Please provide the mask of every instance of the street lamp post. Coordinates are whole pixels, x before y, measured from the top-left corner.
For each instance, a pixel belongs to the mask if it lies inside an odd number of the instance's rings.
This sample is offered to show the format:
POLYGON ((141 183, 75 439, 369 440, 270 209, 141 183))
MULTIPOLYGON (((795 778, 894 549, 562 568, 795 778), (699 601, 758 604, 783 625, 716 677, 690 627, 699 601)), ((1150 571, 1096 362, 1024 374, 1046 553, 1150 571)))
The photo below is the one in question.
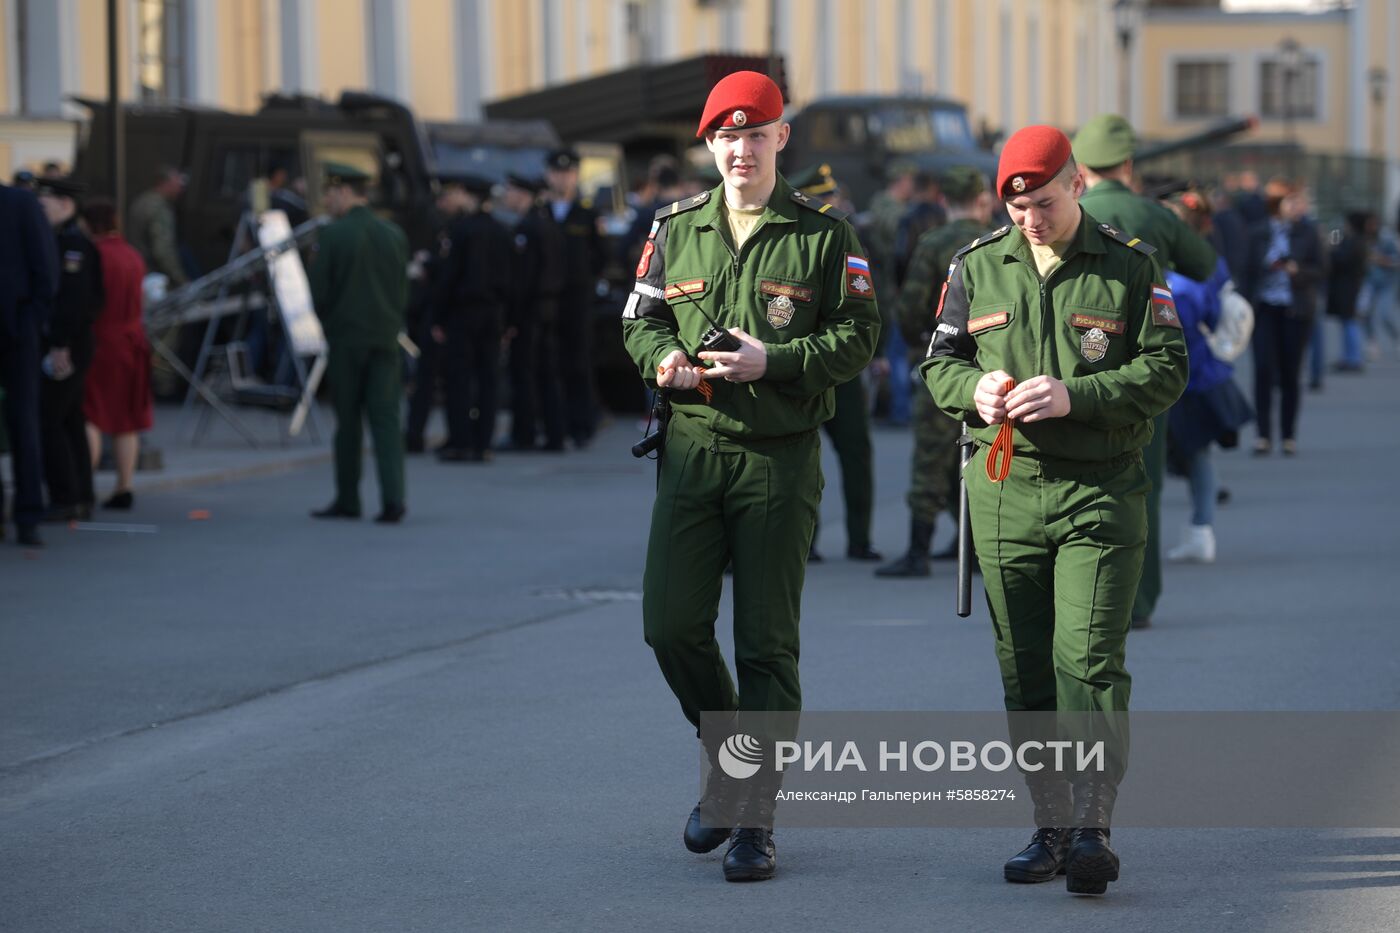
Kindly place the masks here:
POLYGON ((1296 39, 1288 37, 1281 42, 1279 48, 1279 64, 1282 77, 1281 100, 1282 115, 1284 122, 1285 138, 1288 149, 1287 154, 1288 176, 1296 176, 1296 143, 1294 122, 1296 86, 1302 63, 1302 48, 1296 39))
POLYGON ((1120 115, 1131 120, 1131 72, 1130 52, 1132 43, 1141 24, 1142 8, 1140 0, 1115 0, 1113 7, 1115 28, 1119 44, 1120 58, 1120 115))
POLYGON ((1383 106, 1386 88, 1389 78, 1386 68, 1375 66, 1368 70, 1367 76, 1372 104, 1372 149, 1375 156, 1384 157, 1383 106))

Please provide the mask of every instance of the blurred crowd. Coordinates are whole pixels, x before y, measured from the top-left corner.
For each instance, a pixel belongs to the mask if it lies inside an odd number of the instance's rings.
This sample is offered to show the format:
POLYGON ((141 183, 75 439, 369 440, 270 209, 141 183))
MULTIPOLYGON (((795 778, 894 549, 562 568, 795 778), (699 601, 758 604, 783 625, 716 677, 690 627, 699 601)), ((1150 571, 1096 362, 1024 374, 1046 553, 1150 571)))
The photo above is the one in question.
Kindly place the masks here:
MULTIPOLYGON (((656 210, 719 182, 673 157, 657 156, 628 195, 626 216, 606 217, 580 194, 578 153, 561 147, 538 165, 521 165, 503 181, 454 174, 439 177, 435 244, 411 257, 404 327, 411 352, 403 379, 403 451, 433 454, 444 463, 489 463, 498 452, 560 452, 589 446, 604 416, 592 368, 594 306, 616 300, 616 279, 636 265, 656 210), (431 411, 441 405, 447 432, 429 445, 431 411)), ((1219 268, 1208 283, 1171 275, 1191 351, 1192 384, 1170 417, 1169 469, 1189 481, 1193 523, 1170 557, 1212 561, 1214 508, 1230 494, 1215 484, 1209 450, 1237 445, 1241 426, 1254 422, 1253 454, 1296 454, 1303 387, 1322 392, 1329 378, 1358 375, 1380 357, 1400 353, 1396 308, 1400 250, 1396 226, 1372 211, 1354 211, 1333 227, 1317 220, 1306 185, 1243 171, 1202 187, 1161 179, 1136 180, 1136 190, 1165 204, 1218 251, 1219 268), (1249 361, 1248 393, 1238 388, 1234 364, 1249 361)), ((116 483, 99 507, 129 510, 141 432, 152 426, 151 348, 141 324, 141 281, 151 272, 177 287, 196 275, 180 242, 174 206, 185 185, 180 171, 162 166, 120 224, 109 200, 93 198, 52 163, 5 186, 4 243, 14 294, 5 296, 3 360, 4 442, 11 455, 14 493, 6 514, 27 546, 38 544, 41 522, 87 520, 99 506, 91 474, 100 461, 116 467, 116 483)), ((952 445, 949 426, 940 422, 908 375, 927 344, 942 273, 952 250, 1005 221, 977 168, 959 165, 938 173, 896 163, 869 204, 854 204, 827 166, 802 167, 789 177, 794 186, 849 214, 869 255, 886 324, 882 349, 867 374, 838 390, 837 414, 826 430, 841 465, 847 557, 878 562, 870 529, 873 498, 871 423, 916 430, 916 457, 910 475, 911 544, 906 554, 876 571, 881 576, 926 576, 930 561, 953 551, 930 552, 936 516, 952 508, 956 468, 950 454, 927 455, 952 445)), ((241 333, 251 380, 287 384, 295 377, 274 318, 254 313, 241 333)), ((294 227, 321 207, 305 203, 304 179, 275 164, 260 181, 259 203, 282 210, 294 227)))
MULTIPOLYGON (((84 186, 66 177, 59 166, 50 163, 38 177, 22 172, 13 187, 0 186, 0 259, 5 292, 0 295, 0 390, 4 393, 0 448, 10 453, 13 493, 8 504, 0 494, 0 535, 5 534, 5 515, 14 522, 17 543, 27 547, 42 546, 39 524, 90 519, 98 503, 93 476, 101 461, 106 437, 117 473, 117 484, 100 507, 123 511, 133 507, 132 481, 137 462, 140 433, 151 428, 150 353, 142 317, 146 259, 118 230, 117 212, 110 198, 84 198, 84 186)), ((133 236, 147 231, 132 214, 133 236)))

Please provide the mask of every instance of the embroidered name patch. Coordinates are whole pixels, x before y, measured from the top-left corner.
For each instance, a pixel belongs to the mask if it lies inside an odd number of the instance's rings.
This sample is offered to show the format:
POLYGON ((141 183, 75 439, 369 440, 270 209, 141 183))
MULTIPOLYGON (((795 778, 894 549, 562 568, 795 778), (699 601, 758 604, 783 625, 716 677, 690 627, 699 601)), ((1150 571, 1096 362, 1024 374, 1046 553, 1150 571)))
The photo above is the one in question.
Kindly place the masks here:
POLYGON ((692 280, 684 282, 676 283, 666 287, 664 297, 668 300, 685 296, 701 294, 705 291, 706 285, 705 280, 692 280))
POLYGON ((1152 318, 1155 324, 1180 329, 1182 325, 1176 311, 1173 294, 1169 288, 1161 286, 1154 286, 1152 292, 1152 318))
POLYGON ((975 334, 987 329, 1007 323, 1010 317, 1009 312, 999 312, 980 317, 969 321, 966 329, 969 334, 975 334))
POLYGON ((846 254, 845 278, 847 295, 860 298, 867 298, 872 297, 874 291, 868 262, 865 258, 851 254, 846 254))
POLYGON ((1084 329, 1092 329, 1096 328, 1107 334, 1122 335, 1125 331, 1125 325, 1123 321, 1084 314, 1076 313, 1071 315, 1070 322, 1073 327, 1084 329))
POLYGON ((769 280, 760 280, 759 290, 762 294, 770 296, 781 296, 791 299, 795 299, 803 301, 811 301, 813 297, 813 290, 807 287, 790 285, 769 280))

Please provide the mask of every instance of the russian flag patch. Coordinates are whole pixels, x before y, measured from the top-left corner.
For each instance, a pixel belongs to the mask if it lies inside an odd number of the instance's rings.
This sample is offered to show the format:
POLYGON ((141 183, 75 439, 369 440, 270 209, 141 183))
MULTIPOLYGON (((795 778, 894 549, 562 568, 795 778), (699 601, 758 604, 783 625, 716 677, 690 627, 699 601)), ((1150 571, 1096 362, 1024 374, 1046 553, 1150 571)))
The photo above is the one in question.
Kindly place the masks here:
POLYGON ((868 262, 865 258, 852 254, 846 254, 845 277, 847 295, 852 297, 863 298, 873 297, 874 291, 868 262))
POLYGON ((1154 286, 1152 290, 1151 309, 1153 322, 1157 325, 1181 329, 1181 323, 1175 307, 1174 298, 1170 288, 1162 286, 1154 286))

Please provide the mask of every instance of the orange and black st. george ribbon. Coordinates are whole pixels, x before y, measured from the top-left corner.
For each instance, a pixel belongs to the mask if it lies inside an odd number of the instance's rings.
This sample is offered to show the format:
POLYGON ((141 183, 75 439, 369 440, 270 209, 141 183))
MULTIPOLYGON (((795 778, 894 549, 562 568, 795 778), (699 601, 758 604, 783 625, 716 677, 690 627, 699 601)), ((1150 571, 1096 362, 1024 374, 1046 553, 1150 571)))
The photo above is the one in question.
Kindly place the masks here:
MULTIPOLYGON (((1009 474, 1014 452, 1014 442, 1013 419, 1008 415, 1002 423, 986 460, 986 474, 991 483, 998 483, 1006 479, 1009 474)), ((1003 384, 1004 392, 1010 392, 1016 385, 1015 380, 1008 379, 1003 384)))

